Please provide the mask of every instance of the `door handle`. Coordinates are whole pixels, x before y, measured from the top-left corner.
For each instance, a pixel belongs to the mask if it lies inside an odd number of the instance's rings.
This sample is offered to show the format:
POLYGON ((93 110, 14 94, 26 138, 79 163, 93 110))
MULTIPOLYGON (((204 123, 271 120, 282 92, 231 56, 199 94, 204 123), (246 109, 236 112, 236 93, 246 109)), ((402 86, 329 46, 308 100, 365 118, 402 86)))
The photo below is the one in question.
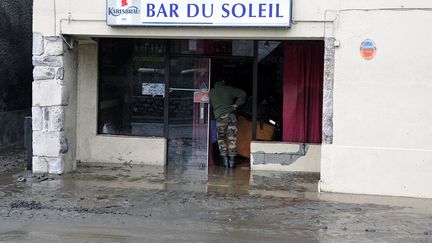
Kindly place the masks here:
POLYGON ((197 92, 206 91, 208 90, 199 89, 195 89, 179 88, 169 88, 169 90, 170 92, 175 91, 186 91, 197 92))
POLYGON ((205 114, 204 110, 205 112, 204 106, 205 104, 204 103, 200 103, 200 124, 203 124, 204 122, 205 114))

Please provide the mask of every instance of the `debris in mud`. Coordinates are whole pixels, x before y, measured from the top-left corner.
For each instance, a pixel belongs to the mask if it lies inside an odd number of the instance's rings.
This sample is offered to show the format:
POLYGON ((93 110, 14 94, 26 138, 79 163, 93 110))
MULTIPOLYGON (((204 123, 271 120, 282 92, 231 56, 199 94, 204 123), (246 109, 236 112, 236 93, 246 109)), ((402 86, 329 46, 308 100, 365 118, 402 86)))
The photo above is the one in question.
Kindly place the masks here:
POLYGON ((375 229, 365 229, 366 232, 373 232, 373 233, 378 231, 375 229))
POLYGON ((106 195, 100 195, 96 197, 96 200, 102 200, 110 198, 106 195))
POLYGON ((34 181, 39 182, 44 181, 49 179, 46 177, 41 177, 43 178, 38 178, 34 181))
MULTIPOLYGON (((49 179, 49 177, 45 174, 36 174, 28 173, 26 177, 23 179, 25 179, 29 182, 41 182, 49 179)), ((18 178, 21 177, 20 175, 18 178)))
POLYGON ((48 180, 54 180, 56 179, 51 176, 50 178, 47 174, 34 174, 30 171, 26 171, 13 175, 13 178, 14 176, 16 182, 40 182, 48 180))
POLYGON ((10 205, 11 208, 14 209, 18 208, 22 208, 30 210, 37 210, 44 209, 44 208, 40 202, 30 201, 30 202, 18 200, 17 201, 13 201, 10 205))
POLYGON ((82 213, 97 214, 99 215, 104 214, 125 215, 129 215, 129 213, 117 210, 115 209, 120 206, 115 205, 111 205, 100 208, 91 208, 76 206, 66 206, 56 207, 52 205, 43 205, 41 202, 31 201, 16 200, 10 203, 10 209, 33 210, 39 210, 48 209, 52 211, 55 210, 62 212, 69 212, 82 213))
POLYGON ((126 166, 130 166, 128 167, 132 168, 132 160, 128 161, 125 161, 124 164, 126 166))

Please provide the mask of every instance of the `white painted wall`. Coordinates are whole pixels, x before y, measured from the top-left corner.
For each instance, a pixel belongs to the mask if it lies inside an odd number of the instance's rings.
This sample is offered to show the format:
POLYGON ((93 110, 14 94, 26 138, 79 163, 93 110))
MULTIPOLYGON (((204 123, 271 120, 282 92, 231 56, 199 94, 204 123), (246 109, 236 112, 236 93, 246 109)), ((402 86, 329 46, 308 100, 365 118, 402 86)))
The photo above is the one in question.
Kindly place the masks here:
POLYGON ((298 21, 293 29, 277 28, 270 29, 252 28, 179 28, 175 27, 163 28, 110 27, 105 24, 106 12, 105 10, 106 0, 92 0, 91 4, 86 0, 57 0, 53 1, 39 0, 34 0, 34 23, 33 28, 34 32, 39 32, 45 35, 51 35, 66 34, 92 36, 117 36, 165 38, 188 38, 192 37, 201 38, 262 38, 266 39, 270 36, 274 38, 293 38, 300 37, 317 38, 322 37, 324 24, 319 22, 302 22, 302 20, 322 20, 324 17, 325 5, 335 8, 337 1, 333 0, 328 3, 318 0, 311 0, 295 1, 294 8, 294 18, 298 21))
POLYGON ((432 56, 430 23, 432 23, 432 11, 349 11, 340 13, 335 30, 336 38, 342 44, 336 51, 334 91, 334 145, 324 145, 322 149, 321 184, 322 191, 417 197, 432 197, 431 177, 432 171, 432 116, 431 108, 432 102, 432 56), (374 39, 378 49, 376 57, 369 61, 362 59, 359 53, 359 45, 366 38, 374 39))
POLYGON ((65 120, 66 120, 64 129, 65 135, 68 141, 69 149, 68 153, 62 158, 66 161, 65 166, 65 172, 75 171, 76 167, 76 155, 77 147, 76 149, 77 142, 76 138, 77 132, 77 115, 77 74, 78 58, 77 56, 78 50, 74 49, 69 51, 65 52, 64 57, 64 63, 63 63, 65 71, 64 70, 65 75, 64 80, 68 81, 64 83, 65 87, 68 91, 68 104, 65 108, 65 120))
POLYGON ((293 15, 294 23, 291 29, 278 28, 274 29, 248 28, 179 28, 175 27, 163 28, 136 28, 132 27, 126 28, 109 27, 105 23, 106 14, 105 10, 106 0, 92 0, 91 3, 87 0, 55 0, 51 1, 43 0, 34 0, 33 13, 34 11, 33 28, 34 32, 39 32, 46 36, 64 34, 98 36, 122 36, 174 38, 188 38, 192 37, 203 38, 209 37, 214 38, 245 38, 268 39, 268 37, 281 39, 286 38, 321 38, 324 34, 324 26, 327 30, 326 33, 331 35, 332 23, 324 24, 323 19, 331 20, 336 17, 335 10, 358 8, 399 8, 402 6, 406 8, 423 7, 431 7, 430 0, 374 0, 352 1, 330 0, 293 0, 293 15))

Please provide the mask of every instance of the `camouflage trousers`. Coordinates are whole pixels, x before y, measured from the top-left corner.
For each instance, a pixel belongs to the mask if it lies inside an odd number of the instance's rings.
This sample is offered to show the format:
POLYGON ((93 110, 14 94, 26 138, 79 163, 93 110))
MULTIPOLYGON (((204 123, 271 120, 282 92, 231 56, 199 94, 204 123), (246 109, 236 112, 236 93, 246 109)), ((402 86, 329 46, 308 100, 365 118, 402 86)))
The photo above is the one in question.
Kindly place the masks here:
POLYGON ((237 116, 233 113, 229 113, 223 115, 216 120, 217 132, 217 140, 221 156, 227 156, 233 157, 237 155, 236 140, 237 142, 237 116))

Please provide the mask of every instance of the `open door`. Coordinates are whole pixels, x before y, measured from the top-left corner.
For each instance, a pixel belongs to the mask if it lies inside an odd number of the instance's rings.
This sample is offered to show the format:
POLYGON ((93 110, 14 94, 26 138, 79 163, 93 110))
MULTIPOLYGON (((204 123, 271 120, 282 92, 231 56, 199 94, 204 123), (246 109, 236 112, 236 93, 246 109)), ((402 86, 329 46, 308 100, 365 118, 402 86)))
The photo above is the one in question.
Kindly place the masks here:
POLYGON ((209 104, 208 93, 210 85, 210 58, 186 57, 174 57, 170 59, 170 76, 169 99, 168 132, 168 160, 167 158, 168 169, 197 174, 199 175, 195 178, 207 177, 208 157, 209 116, 209 104))

